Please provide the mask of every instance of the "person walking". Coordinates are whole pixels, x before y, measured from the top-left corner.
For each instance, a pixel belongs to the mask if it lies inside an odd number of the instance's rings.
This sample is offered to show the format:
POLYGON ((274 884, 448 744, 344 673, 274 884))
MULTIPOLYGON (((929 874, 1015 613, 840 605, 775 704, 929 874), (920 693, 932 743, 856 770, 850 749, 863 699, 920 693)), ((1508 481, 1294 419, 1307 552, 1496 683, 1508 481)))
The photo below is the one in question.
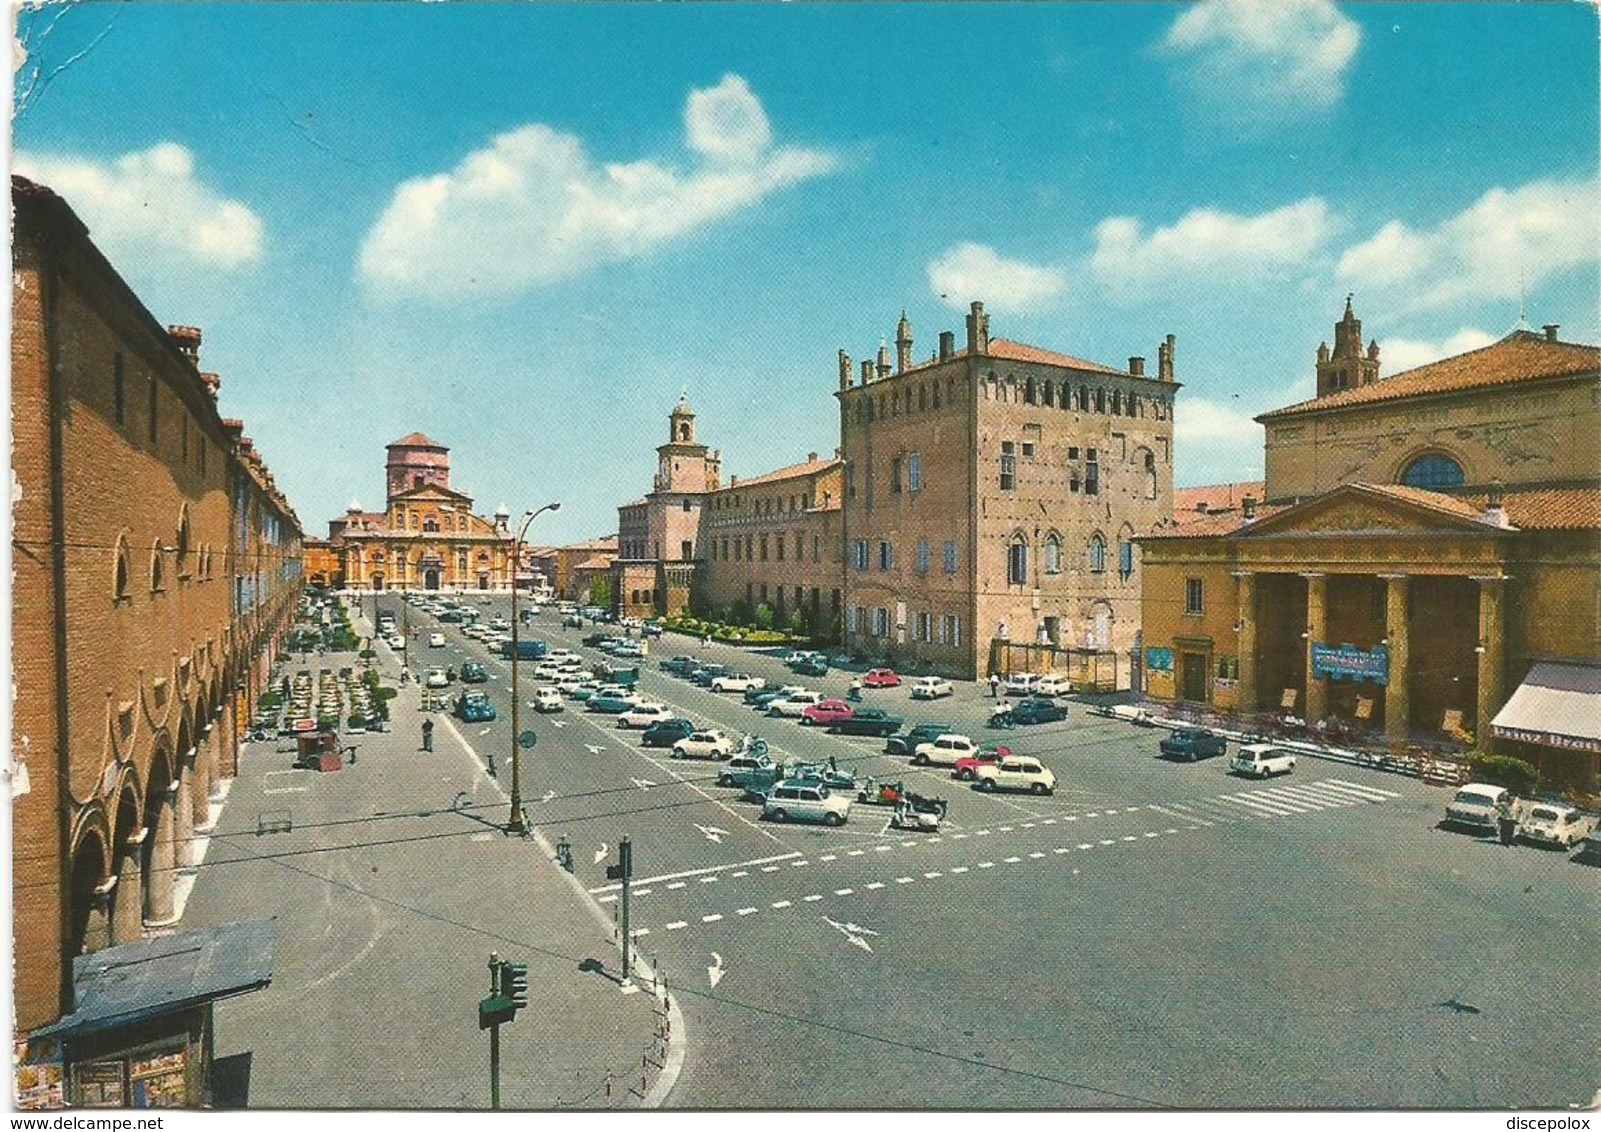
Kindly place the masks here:
POLYGON ((989 685, 992 698, 999 699, 1000 678, 998 674, 992 673, 989 678, 989 685))
POLYGON ((1496 804, 1496 817, 1499 835, 1499 841, 1502 846, 1512 846, 1517 827, 1517 822, 1511 799, 1509 794, 1503 794, 1496 804))
POLYGON ((431 719, 425 719, 421 726, 422 748, 425 753, 431 753, 433 750, 433 742, 434 724, 431 719))

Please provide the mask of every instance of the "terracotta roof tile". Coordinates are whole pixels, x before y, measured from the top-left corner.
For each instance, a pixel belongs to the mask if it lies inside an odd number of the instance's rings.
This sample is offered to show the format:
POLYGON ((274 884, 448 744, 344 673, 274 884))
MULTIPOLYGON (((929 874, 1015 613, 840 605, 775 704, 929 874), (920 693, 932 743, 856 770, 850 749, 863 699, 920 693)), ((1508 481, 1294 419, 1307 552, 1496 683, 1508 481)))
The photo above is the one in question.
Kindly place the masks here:
POLYGON ((1391 497, 1429 508, 1461 518, 1480 519, 1484 511, 1483 505, 1477 506, 1459 497, 1400 484, 1371 484, 1353 483, 1349 487, 1372 493, 1391 497))
POLYGON ((447 446, 441 444, 421 432, 413 432, 391 443, 386 447, 428 447, 444 449, 448 450, 447 446))
POLYGON ((589 570, 608 569, 613 564, 614 556, 600 555, 595 555, 581 561, 572 566, 572 570, 589 570))
MULTIPOLYGON (((990 340, 988 356, 1013 361, 1038 363, 1079 370, 1125 376, 1131 376, 1125 371, 1093 361, 1051 351, 1024 343, 999 338, 990 340)), ((964 347, 956 350, 951 359, 930 359, 910 367, 903 372, 910 373, 948 363, 952 359, 966 357, 968 350, 964 347)), ((1148 376, 1144 380, 1156 380, 1148 376)))
POLYGON ((1242 482, 1208 485, 1174 490, 1174 520, 1181 524, 1187 524, 1220 512, 1238 510, 1241 500, 1249 495, 1260 504, 1265 496, 1265 483, 1261 481, 1242 482))
POLYGON ((820 473, 843 463, 839 459, 831 457, 826 459, 805 462, 789 466, 726 485, 722 491, 741 489, 751 486, 770 484, 781 480, 820 473))
MULTIPOLYGON (((1172 525, 1157 527, 1141 538, 1150 539, 1214 537, 1227 535, 1244 526, 1245 522, 1237 512, 1227 511, 1204 516, 1196 515, 1186 520, 1176 515, 1172 525)), ((1291 505, 1270 505, 1258 504, 1253 524, 1287 509, 1291 505)))
MULTIPOLYGON (((1509 490, 1505 493, 1503 503, 1509 521, 1517 528, 1531 530, 1556 530, 1601 529, 1601 487, 1574 488, 1515 491, 1509 490)), ((1464 497, 1464 501, 1482 510, 1488 503, 1487 496, 1479 494, 1464 497)))
POLYGON ((1516 331, 1485 347, 1421 366, 1379 381, 1264 413, 1255 420, 1265 421, 1303 413, 1444 392, 1601 372, 1601 348, 1551 340, 1530 331, 1516 331))

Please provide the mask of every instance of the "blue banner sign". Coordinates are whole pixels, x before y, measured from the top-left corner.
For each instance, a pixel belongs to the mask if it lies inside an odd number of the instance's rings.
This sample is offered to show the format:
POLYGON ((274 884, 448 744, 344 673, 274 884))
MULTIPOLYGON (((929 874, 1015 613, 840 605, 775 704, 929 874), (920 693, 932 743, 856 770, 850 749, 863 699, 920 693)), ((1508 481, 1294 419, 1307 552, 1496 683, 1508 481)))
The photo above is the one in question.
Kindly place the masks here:
POLYGON ((1146 666, 1149 671, 1171 672, 1173 668, 1173 650, 1169 648, 1157 647, 1146 647, 1146 666))
POLYGON ((1330 646, 1315 641, 1312 646, 1312 658, 1313 676, 1350 680, 1361 680, 1387 686, 1389 661, 1388 648, 1381 646, 1371 650, 1363 650, 1351 645, 1330 646))

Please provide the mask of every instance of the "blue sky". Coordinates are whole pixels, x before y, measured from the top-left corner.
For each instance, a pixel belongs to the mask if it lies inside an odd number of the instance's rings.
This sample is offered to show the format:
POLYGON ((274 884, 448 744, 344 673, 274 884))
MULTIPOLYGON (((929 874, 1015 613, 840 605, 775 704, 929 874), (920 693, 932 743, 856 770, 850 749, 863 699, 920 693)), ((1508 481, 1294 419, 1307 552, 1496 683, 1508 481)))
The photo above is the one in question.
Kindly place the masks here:
POLYGON ((754 475, 837 444, 835 350, 866 356, 906 310, 923 357, 975 298, 986 302, 995 334, 1120 366, 1178 335, 1177 481, 1184 486, 1260 475, 1260 433, 1250 415, 1311 395, 1314 355, 1351 293, 1389 373, 1490 341, 1515 327, 1525 293, 1530 324, 1562 323, 1564 340, 1598 342, 1597 12, 1587 4, 1332 5, 1315 0, 1191 4, 942 5, 80 4, 24 13, 20 29, 32 55, 15 82, 14 166, 59 190, 160 321, 204 327, 203 366, 221 373, 223 413, 241 417, 313 535, 352 500, 381 505, 383 444, 417 428, 452 447, 454 482, 488 510, 564 502, 535 532, 540 542, 612 532, 616 505, 647 491, 670 406, 686 391, 728 474, 754 475))

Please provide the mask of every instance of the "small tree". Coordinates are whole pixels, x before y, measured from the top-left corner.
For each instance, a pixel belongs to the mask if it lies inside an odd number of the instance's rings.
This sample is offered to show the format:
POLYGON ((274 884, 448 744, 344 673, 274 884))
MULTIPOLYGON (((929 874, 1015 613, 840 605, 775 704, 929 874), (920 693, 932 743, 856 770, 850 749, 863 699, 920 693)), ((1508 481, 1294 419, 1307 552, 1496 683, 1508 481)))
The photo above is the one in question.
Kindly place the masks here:
POLYGON ((609 576, 605 575, 598 575, 592 579, 589 589, 589 603, 603 609, 610 610, 612 606, 612 591, 609 576))
POLYGON ((1475 780, 1503 786, 1516 795, 1526 797, 1532 794, 1538 779, 1538 770, 1526 761, 1512 757, 1480 754, 1469 758, 1468 764, 1475 780))
POLYGON ((764 602, 755 607, 754 624, 758 629, 769 630, 773 628, 775 621, 775 614, 773 608, 768 604, 764 602))

